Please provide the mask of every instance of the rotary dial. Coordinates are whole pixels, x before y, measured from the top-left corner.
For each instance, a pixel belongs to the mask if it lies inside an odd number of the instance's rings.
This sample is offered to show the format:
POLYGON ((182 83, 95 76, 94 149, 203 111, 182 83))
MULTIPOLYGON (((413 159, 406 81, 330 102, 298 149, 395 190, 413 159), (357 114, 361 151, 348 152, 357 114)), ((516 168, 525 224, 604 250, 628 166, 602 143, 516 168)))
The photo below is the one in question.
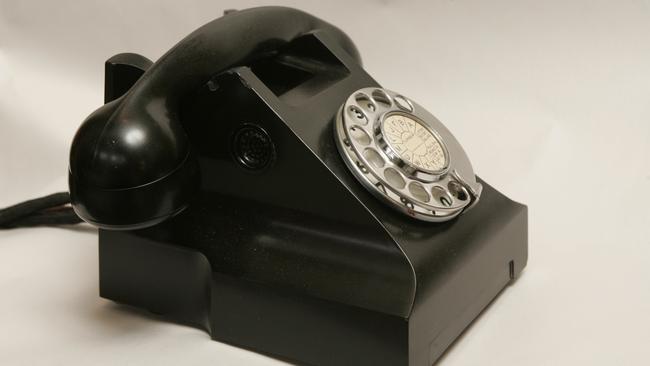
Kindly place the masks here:
POLYGON ((468 158, 459 143, 442 123, 418 104, 400 94, 377 87, 361 88, 351 94, 341 107, 336 119, 334 131, 337 147, 346 165, 363 186, 385 203, 409 216, 426 221, 437 222, 450 220, 475 205, 480 196, 482 187, 477 181, 468 158))

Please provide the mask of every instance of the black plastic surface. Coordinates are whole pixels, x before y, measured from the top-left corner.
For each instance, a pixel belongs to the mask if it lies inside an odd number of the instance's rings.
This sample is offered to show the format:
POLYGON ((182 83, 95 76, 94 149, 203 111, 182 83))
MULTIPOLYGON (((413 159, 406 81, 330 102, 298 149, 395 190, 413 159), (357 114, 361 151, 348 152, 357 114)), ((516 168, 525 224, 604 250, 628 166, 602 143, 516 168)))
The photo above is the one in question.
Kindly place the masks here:
POLYGON ((382 204, 367 192, 348 171, 334 146, 332 124, 337 109, 348 95, 359 88, 378 85, 343 48, 325 32, 314 32, 283 48, 267 63, 264 70, 299 69, 287 79, 271 77, 255 66, 235 68, 215 76, 183 100, 180 116, 196 157, 199 183, 185 211, 155 226, 133 231, 100 231, 100 290, 103 297, 140 306, 209 331, 214 339, 302 364, 323 365, 431 365, 444 351, 501 290, 523 269, 527 261, 527 208, 508 199, 485 183, 481 200, 473 210, 443 225, 416 221, 382 204), (232 138, 244 125, 262 128, 274 145, 275 157, 270 165, 261 170, 244 168, 233 153, 232 138))
MULTIPOLYGON (((400 265, 380 260, 373 273, 364 258, 373 263, 383 255, 371 249, 374 242, 352 241, 346 232, 340 232, 340 242, 326 241, 318 234, 296 236, 292 230, 281 231, 267 225, 275 221, 265 213, 252 214, 258 206, 253 204, 242 211, 241 202, 221 200, 220 210, 207 217, 200 211, 193 217, 189 209, 152 233, 153 228, 136 232, 100 230, 100 292, 103 297, 143 307, 176 320, 195 325, 210 332, 213 339, 285 359, 298 364, 323 365, 432 365, 473 320, 521 270, 526 262, 526 208, 506 198, 486 184, 483 203, 456 224, 421 242, 424 248, 417 254, 407 257, 409 261, 432 261, 428 272, 417 278, 416 303, 402 315, 400 306, 390 306, 396 296, 407 302, 411 294, 398 291, 400 284, 389 280, 400 273, 400 265), (204 217, 204 221, 196 222, 192 232, 185 225, 199 217, 204 217), (253 232, 240 239, 236 233, 247 232, 252 228, 253 232), (387 280, 391 283, 386 290, 379 288, 387 280), (247 218, 256 217, 247 227, 247 218), (230 214, 241 209, 240 215, 230 214)), ((366 235, 363 230, 354 237, 366 235)))
MULTIPOLYGON (((81 218, 97 226, 112 229, 135 229, 154 225, 182 211, 195 191, 196 173, 196 161, 188 141, 180 109, 184 99, 207 81, 211 76, 241 65, 248 65, 273 56, 279 48, 301 36, 316 31, 326 33, 352 57, 359 61, 357 50, 346 34, 330 24, 299 10, 281 7, 263 7, 232 12, 201 27, 182 40, 155 63, 149 66, 139 79, 120 98, 114 99, 120 92, 112 79, 107 85, 114 91, 104 93, 110 101, 91 114, 76 133, 71 149, 69 172, 70 190, 73 208, 81 218)), ((136 68, 143 63, 132 63, 136 68)))

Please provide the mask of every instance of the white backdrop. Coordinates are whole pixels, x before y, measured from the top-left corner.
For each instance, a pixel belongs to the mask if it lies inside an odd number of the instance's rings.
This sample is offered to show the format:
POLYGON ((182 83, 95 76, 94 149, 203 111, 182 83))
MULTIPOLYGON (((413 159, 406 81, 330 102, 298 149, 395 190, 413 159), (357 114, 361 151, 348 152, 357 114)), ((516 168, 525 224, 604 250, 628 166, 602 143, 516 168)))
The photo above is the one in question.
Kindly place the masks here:
MULTIPOLYGON (((445 356, 440 365, 621 365, 646 364, 650 358, 650 96, 650 1, 503 1, 440 0, 421 2, 320 0, 282 3, 306 10, 339 26, 357 43, 369 73, 385 87, 403 92, 427 108, 448 126, 465 147, 479 175, 511 198, 529 205, 530 261, 521 278, 504 292, 445 356)), ((66 190, 67 149, 78 124, 103 101, 103 61, 114 54, 127 51, 138 52, 154 60, 184 36, 229 8, 246 8, 260 3, 253 1, 69 1, 0 0, 0 207, 49 192, 66 190)), ((113 365, 117 364, 196 365, 279 365, 279 361, 211 341, 204 332, 172 323, 98 297, 96 231, 86 225, 73 230, 52 228, 0 231, 0 365, 113 365)))

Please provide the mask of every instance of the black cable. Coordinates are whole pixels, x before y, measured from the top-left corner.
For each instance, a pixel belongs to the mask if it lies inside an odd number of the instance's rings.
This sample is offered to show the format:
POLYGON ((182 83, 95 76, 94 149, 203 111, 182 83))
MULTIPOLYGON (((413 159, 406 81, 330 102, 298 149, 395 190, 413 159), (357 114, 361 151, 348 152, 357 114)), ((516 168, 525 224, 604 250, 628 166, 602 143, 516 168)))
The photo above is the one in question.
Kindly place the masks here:
POLYGON ((22 202, 1 210, 0 211, 0 225, 13 221, 17 219, 41 210, 63 205, 70 203, 70 195, 66 192, 62 192, 22 202))
POLYGON ((71 207, 67 206, 70 202, 70 197, 68 192, 61 192, 23 202, 0 210, 0 230, 22 227, 47 226, 70 225, 76 224, 82 222, 71 207))

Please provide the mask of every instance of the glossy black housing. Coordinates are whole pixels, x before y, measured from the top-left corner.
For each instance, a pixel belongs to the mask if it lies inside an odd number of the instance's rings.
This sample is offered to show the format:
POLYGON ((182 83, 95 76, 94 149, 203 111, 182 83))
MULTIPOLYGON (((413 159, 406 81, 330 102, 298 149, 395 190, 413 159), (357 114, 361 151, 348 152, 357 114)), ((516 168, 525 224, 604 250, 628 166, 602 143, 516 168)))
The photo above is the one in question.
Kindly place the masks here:
MULTIPOLYGON (((367 192, 348 170, 334 145, 333 122, 339 106, 354 90, 378 85, 349 53, 326 32, 313 32, 284 45, 275 55, 218 74, 184 97, 179 113, 197 161, 198 188, 184 211, 160 224, 143 229, 123 231, 100 230, 100 296, 136 306, 205 329, 216 340, 302 364, 319 365, 391 365, 430 366, 495 297, 527 264, 527 208, 503 196, 486 183, 478 206, 457 219, 440 224, 417 221, 388 207, 367 192), (265 169, 253 170, 243 167, 233 155, 232 138, 242 126, 254 124, 265 130, 272 139, 276 154, 265 169)), ((121 76, 118 68, 108 67, 107 78, 112 84, 129 83, 130 76, 121 76)))
MULTIPOLYGON (((196 158, 188 141, 186 121, 181 117, 183 101, 211 77, 235 66, 254 64, 273 56, 277 49, 303 35, 312 32, 320 32, 336 42, 353 58, 360 59, 357 50, 346 34, 337 28, 311 15, 295 9, 283 7, 261 7, 232 12, 197 29, 174 46, 154 64, 148 64, 145 72, 122 94, 114 93, 115 97, 92 113, 83 123, 75 135, 70 151, 69 180, 70 192, 73 208, 80 217, 96 226, 112 229, 134 229, 152 226, 178 213, 187 207, 198 183, 196 158)), ((130 65, 142 63, 147 61, 135 60, 130 65)))

